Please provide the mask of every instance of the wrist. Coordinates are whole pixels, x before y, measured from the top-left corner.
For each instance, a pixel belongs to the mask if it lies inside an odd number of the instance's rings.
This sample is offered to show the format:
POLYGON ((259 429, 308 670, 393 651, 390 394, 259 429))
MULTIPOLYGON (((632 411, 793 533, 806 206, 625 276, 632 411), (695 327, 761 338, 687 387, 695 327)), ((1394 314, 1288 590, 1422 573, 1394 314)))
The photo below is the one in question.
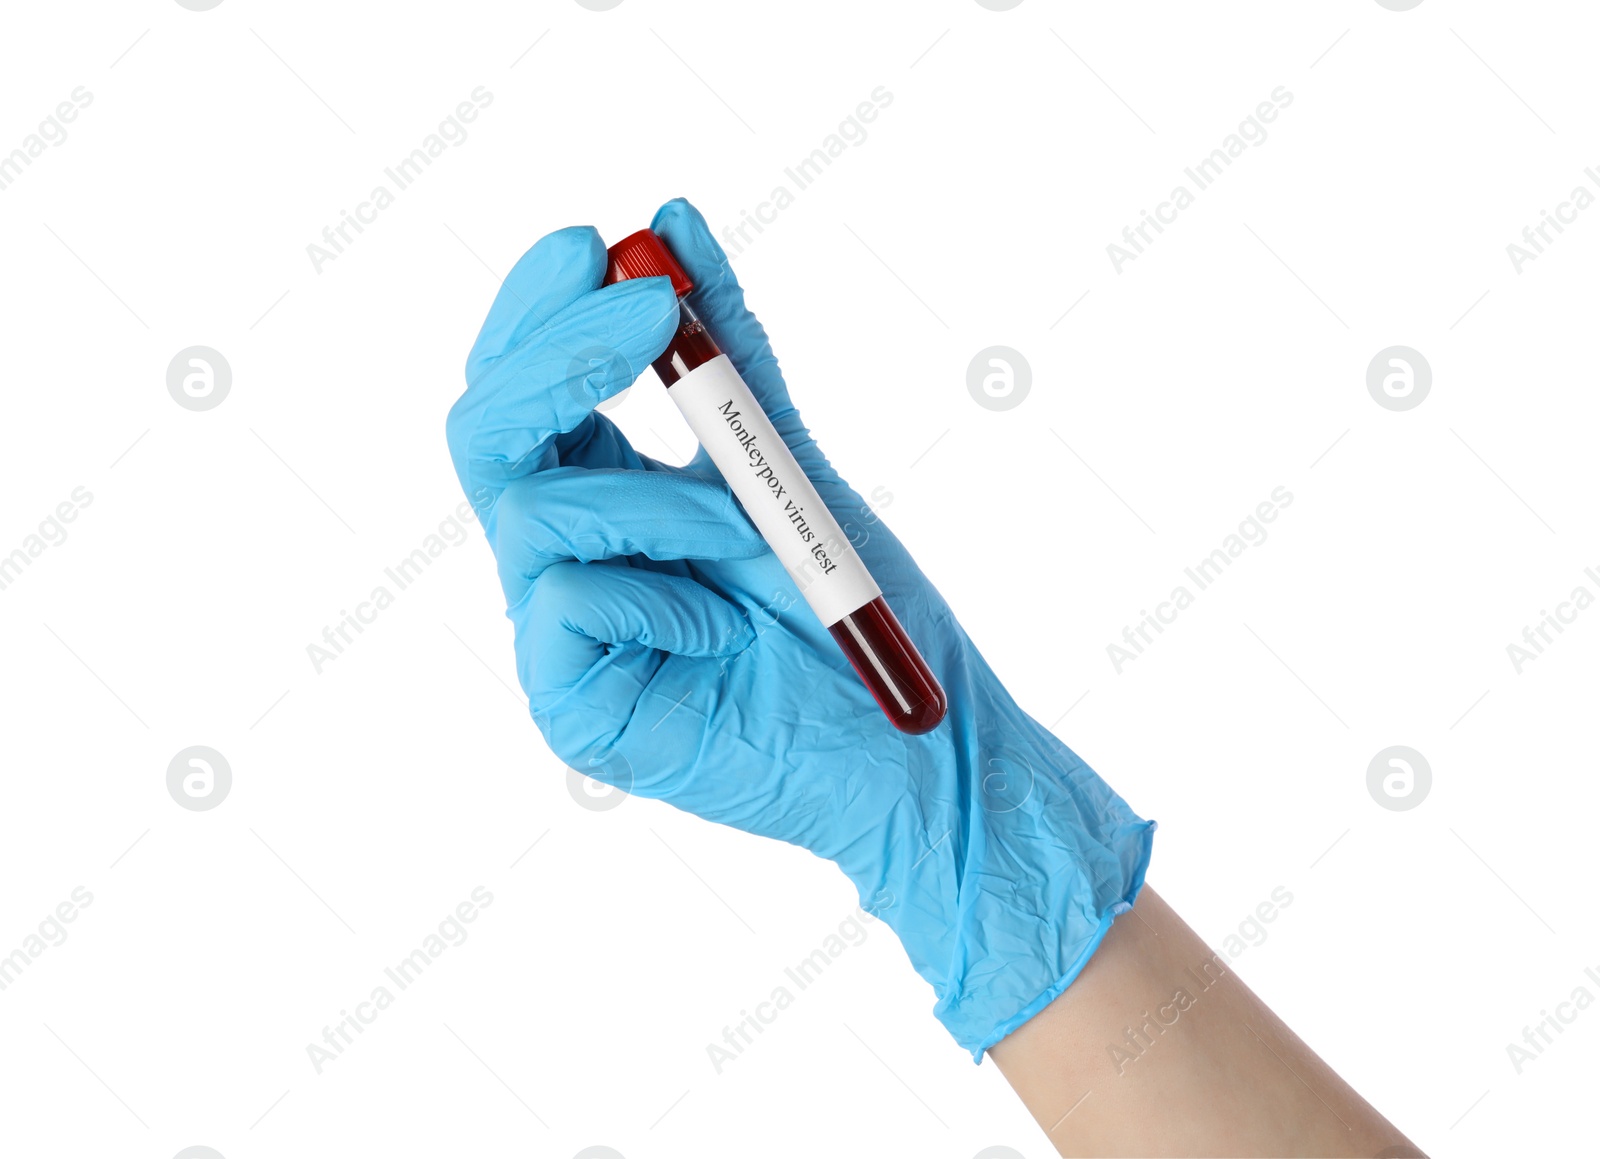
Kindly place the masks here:
POLYGON ((875 913, 897 932, 915 966, 936 992, 935 1014, 974 1059, 1057 998, 1083 969, 1117 914, 1131 907, 1143 883, 1155 823, 1141 820, 1091 768, 1040 726, 1015 709, 1003 727, 956 722, 938 781, 948 804, 918 842, 909 841, 894 862, 899 871, 861 894, 880 903, 875 913))

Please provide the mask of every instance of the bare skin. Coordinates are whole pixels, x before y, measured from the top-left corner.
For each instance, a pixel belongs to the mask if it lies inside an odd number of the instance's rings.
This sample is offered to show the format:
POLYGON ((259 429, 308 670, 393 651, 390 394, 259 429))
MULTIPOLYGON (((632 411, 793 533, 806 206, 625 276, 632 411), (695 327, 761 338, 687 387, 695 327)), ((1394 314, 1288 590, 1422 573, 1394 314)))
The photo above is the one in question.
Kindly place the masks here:
POLYGON ((1120 915, 1078 979, 1052 1004, 988 1052, 1062 1156, 1422 1156, 1422 1152, 1317 1057, 1147 885, 1132 913, 1120 915))

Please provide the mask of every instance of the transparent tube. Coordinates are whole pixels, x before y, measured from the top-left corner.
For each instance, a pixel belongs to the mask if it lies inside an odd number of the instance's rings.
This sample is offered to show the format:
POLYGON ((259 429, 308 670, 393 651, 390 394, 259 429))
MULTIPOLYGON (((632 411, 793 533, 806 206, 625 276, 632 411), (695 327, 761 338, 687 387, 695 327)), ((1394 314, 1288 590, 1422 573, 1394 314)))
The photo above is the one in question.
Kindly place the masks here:
MULTIPOLYGON (((881 594, 826 627, 891 723, 908 734, 927 733, 942 721, 948 708, 944 691, 881 594)), ((680 325, 666 351, 652 364, 659 378, 669 389, 687 374, 721 356, 718 346, 685 298, 680 298, 680 325)))

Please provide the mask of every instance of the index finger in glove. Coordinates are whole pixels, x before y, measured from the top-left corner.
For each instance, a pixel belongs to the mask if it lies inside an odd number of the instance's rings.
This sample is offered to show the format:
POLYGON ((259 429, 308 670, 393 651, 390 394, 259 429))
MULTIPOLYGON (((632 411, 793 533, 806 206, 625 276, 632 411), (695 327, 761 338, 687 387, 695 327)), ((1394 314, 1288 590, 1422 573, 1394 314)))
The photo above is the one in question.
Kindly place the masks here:
POLYGON ((601 284, 607 262, 604 243, 593 226, 577 226, 557 230, 540 239, 518 260, 501 284, 467 360, 466 377, 469 384, 477 381, 494 362, 516 347, 524 338, 549 322, 561 310, 601 284))
POLYGON ((451 453, 465 490, 474 496, 484 489, 493 497, 515 478, 555 465, 555 439, 588 419, 597 404, 623 390, 663 351, 678 324, 679 306, 667 278, 633 280, 585 293, 493 363, 452 408, 447 425, 451 453))
POLYGON ((781 432, 786 429, 780 419, 794 412, 767 334, 758 319, 746 308, 744 294, 724 251, 697 208, 681 197, 664 204, 657 212, 650 227, 661 236, 695 285, 689 302, 761 402, 781 432))

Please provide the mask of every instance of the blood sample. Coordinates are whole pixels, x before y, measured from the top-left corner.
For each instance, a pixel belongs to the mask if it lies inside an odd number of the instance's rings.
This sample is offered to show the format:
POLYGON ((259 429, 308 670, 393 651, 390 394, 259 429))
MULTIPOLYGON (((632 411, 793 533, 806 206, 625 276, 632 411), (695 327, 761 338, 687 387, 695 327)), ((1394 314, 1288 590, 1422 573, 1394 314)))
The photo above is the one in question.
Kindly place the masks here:
POLYGON ((638 277, 669 276, 680 301, 680 326, 664 354, 653 363, 655 371, 740 502, 889 720, 903 732, 921 735, 941 723, 948 707, 945 694, 842 530, 749 389, 688 302, 694 283, 658 236, 646 228, 610 247, 606 284, 638 277))

